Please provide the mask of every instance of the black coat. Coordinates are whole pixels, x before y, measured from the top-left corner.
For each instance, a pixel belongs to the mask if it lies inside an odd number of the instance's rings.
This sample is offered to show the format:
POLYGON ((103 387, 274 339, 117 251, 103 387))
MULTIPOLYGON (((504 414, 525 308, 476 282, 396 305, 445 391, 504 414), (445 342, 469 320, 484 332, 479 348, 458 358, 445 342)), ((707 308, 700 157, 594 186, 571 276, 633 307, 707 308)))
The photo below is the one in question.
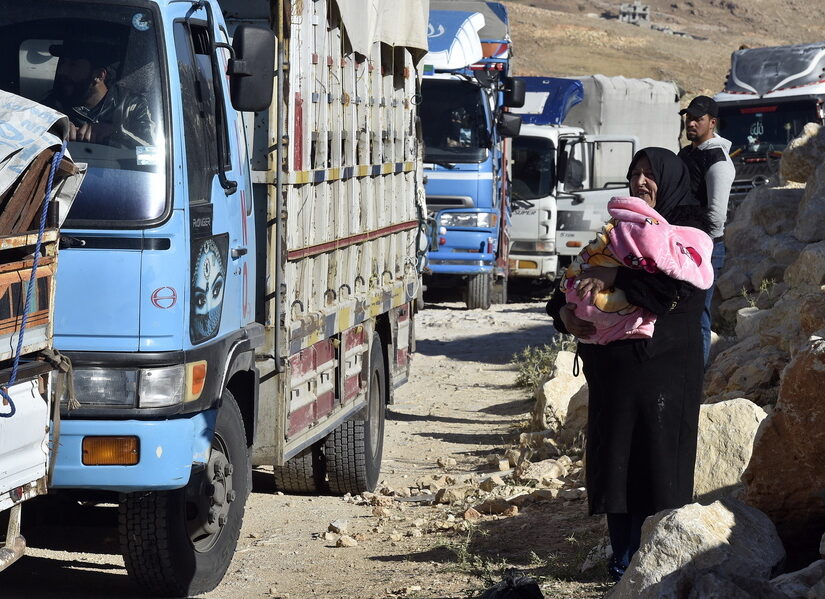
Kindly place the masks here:
MULTIPOLYGON (((629 302, 657 313, 653 337, 648 340, 622 340, 603 345, 579 343, 578 350, 589 389, 589 402, 586 455, 586 480, 590 513, 654 513, 663 509, 683 506, 692 500, 699 409, 703 376, 703 355, 700 321, 706 293, 660 273, 654 274, 619 267, 615 286, 625 291, 629 302)), ((557 314, 565 302, 563 294, 557 292, 546 307, 560 332, 566 332, 557 314)))

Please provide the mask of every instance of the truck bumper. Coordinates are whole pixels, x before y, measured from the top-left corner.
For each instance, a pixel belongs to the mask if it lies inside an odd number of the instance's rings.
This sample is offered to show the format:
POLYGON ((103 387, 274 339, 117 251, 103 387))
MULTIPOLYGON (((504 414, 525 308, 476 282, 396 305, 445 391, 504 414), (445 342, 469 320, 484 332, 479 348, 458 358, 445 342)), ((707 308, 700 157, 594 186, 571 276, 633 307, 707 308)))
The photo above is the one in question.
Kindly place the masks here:
POLYGON ((124 492, 168 490, 184 487, 188 482, 193 464, 204 464, 208 462, 217 414, 217 410, 213 409, 187 417, 156 421, 128 420, 121 421, 105 420, 62 420, 54 472, 51 488, 80 488, 124 492), (83 464, 82 442, 85 437, 109 437, 114 436, 138 436, 139 457, 137 465, 125 466, 112 465, 88 466, 83 464))
POLYGON ((517 255, 511 253, 509 259, 509 271, 511 277, 535 278, 546 279, 555 279, 558 273, 558 255, 517 255))
POLYGON ((470 275, 493 272, 496 259, 496 233, 488 230, 457 230, 449 229, 446 234, 438 236, 447 242, 436 250, 428 252, 427 259, 427 265, 433 274, 470 275))

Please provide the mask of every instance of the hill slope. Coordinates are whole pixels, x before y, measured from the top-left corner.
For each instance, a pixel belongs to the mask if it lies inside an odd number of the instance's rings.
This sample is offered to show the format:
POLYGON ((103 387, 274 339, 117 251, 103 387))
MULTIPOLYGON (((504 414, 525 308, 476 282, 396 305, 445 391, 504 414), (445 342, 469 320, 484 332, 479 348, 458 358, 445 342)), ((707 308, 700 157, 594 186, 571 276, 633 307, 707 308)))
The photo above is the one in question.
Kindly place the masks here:
POLYGON ((817 23, 819 18, 805 0, 729 0, 646 0, 651 7, 653 24, 690 35, 681 36, 621 23, 617 19, 619 2, 560 0, 505 0, 510 13, 517 75, 545 75, 572 76, 598 73, 675 81, 691 95, 721 91, 730 63, 730 53, 744 44, 751 46, 780 45, 825 40, 825 32, 817 23))

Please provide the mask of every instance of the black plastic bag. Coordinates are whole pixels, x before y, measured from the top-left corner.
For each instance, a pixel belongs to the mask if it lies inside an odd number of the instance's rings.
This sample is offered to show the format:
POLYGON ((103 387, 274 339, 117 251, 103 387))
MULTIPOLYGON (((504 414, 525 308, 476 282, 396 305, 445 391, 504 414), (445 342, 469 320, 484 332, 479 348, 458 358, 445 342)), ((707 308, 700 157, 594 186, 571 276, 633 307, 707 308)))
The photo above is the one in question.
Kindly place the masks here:
POLYGON ((511 569, 506 571, 504 578, 492 587, 486 590, 479 599, 545 599, 539 587, 535 580, 515 569, 511 569))

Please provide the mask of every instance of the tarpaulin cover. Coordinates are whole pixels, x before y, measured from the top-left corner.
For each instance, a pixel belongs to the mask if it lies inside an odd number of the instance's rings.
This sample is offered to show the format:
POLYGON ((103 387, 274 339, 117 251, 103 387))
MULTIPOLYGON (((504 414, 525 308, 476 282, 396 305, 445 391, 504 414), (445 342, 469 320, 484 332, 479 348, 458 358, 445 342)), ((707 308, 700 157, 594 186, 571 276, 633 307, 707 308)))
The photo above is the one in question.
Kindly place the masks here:
POLYGON ((522 116, 522 122, 526 124, 545 125, 560 125, 572 107, 580 103, 584 97, 584 89, 580 80, 546 77, 519 77, 525 82, 526 92, 525 103, 523 107, 510 110, 522 116))
POLYGON ((579 77, 584 89, 584 100, 570 110, 562 124, 582 128, 587 134, 616 135, 632 135, 637 137, 641 148, 655 146, 678 151, 681 126, 681 118, 678 113, 680 109, 678 88, 675 83, 650 79, 632 79, 621 77, 610 77, 598 75, 579 77))
POLYGON ((822 81, 825 68, 825 42, 818 43, 745 49, 734 52, 731 57, 731 72, 725 87, 726 92, 742 92, 761 95, 781 89, 816 83, 822 81))
MULTIPOLYGON (((0 196, 8 191, 40 153, 48 148, 59 150, 69 131, 69 120, 64 114, 17 95, 0 90, 0 196)), ((53 190, 53 197, 57 197, 61 222, 66 215, 83 179, 83 173, 69 177, 53 190)))

